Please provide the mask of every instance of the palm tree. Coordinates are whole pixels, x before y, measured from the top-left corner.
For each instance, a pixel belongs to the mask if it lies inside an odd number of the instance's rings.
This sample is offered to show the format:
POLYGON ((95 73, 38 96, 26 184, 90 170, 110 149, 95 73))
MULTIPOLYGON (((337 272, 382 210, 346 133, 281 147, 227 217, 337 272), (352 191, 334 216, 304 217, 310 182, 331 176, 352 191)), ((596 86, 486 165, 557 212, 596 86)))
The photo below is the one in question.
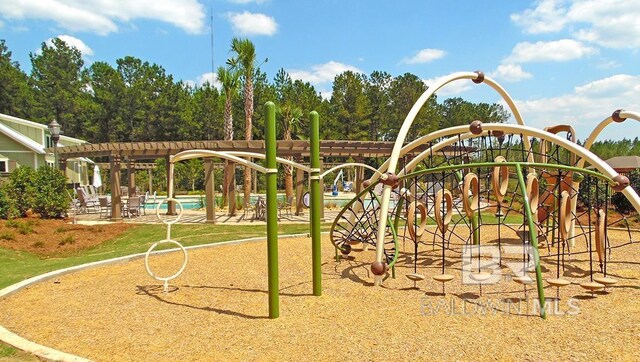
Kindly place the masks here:
MULTIPOLYGON (((233 140, 233 120, 232 105, 233 97, 237 92, 239 84, 239 73, 233 69, 229 69, 224 67, 219 67, 217 71, 218 73, 218 79, 222 85, 222 89, 225 95, 224 122, 224 139, 229 141, 233 140)), ((235 175, 235 164, 225 161, 225 170, 223 191, 222 200, 222 204, 226 205, 229 199, 229 190, 236 184, 233 182, 235 175)), ((234 216, 235 212, 235 200, 229 203, 229 214, 234 216)))
MULTIPOLYGON (((254 44, 249 39, 232 38, 231 49, 235 56, 226 62, 233 69, 240 69, 242 73, 244 81, 243 93, 244 99, 245 123, 245 140, 252 141, 253 95, 253 84, 254 64, 256 57, 254 44)), ((245 166, 244 185, 244 196, 245 200, 249 200, 251 191, 251 169, 245 166)))
MULTIPOLYGON (((301 108, 292 106, 286 103, 277 108, 277 113, 281 121, 283 132, 283 140, 292 140, 292 136, 298 134, 302 126, 303 118, 302 120, 303 113, 301 108)), ((293 185, 292 166, 288 165, 284 165, 286 198, 288 199, 293 196, 293 185)), ((292 156, 287 156, 286 159, 292 160, 292 156)))

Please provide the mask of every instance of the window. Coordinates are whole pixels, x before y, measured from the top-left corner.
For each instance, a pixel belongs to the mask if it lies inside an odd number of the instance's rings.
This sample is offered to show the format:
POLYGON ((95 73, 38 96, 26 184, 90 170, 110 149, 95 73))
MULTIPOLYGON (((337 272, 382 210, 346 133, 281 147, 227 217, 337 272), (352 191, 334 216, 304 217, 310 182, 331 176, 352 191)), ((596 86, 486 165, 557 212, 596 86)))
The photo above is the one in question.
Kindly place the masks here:
POLYGON ((8 160, 4 159, 6 160, 0 160, 0 172, 8 172, 8 160))

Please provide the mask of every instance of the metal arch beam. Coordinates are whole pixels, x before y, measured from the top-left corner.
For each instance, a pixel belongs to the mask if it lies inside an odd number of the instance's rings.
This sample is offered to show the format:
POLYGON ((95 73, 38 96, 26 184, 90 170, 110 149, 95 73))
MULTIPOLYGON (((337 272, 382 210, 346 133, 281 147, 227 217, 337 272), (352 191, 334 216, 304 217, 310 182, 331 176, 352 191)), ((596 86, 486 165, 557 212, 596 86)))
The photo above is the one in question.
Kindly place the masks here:
MULTIPOLYGON (((526 126, 509 124, 490 123, 482 125, 483 131, 494 131, 498 130, 507 133, 523 134, 525 136, 537 137, 554 143, 574 153, 589 163, 606 176, 612 179, 619 174, 601 159, 588 150, 559 136, 534 128, 526 126)), ((626 187, 623 191, 636 210, 640 213, 640 198, 632 187, 626 187)), ((468 131, 469 126, 459 126, 435 132, 439 137, 443 137, 462 133, 468 131)), ((382 214, 388 213, 388 206, 390 195, 390 187, 385 186, 385 191, 381 204, 382 209, 386 203, 386 208, 381 210, 382 214)), ((380 222, 384 223, 386 218, 382 217, 380 222)), ((381 245, 378 238, 377 248, 381 245)))
MULTIPOLYGON (((609 125, 614 122, 613 117, 611 115, 599 123, 586 140, 583 146, 588 151, 602 131, 609 125)), ((628 187, 621 191, 629 201, 630 200, 637 212, 639 212, 638 207, 639 205, 637 200, 638 196, 636 191, 632 187, 628 187)), ((620 111, 619 116, 624 119, 634 119, 640 122, 640 113, 629 111, 620 111)), ((586 159, 580 158, 576 166, 583 169, 586 159)), ((577 206, 577 202, 573 201, 572 204, 572 211, 575 213, 577 206)), ((575 224, 572 222, 570 234, 572 237, 574 234, 575 224)), ((573 188, 577 187, 578 183, 574 182, 573 184, 573 188)), ((576 239, 572 239, 573 242, 576 239)))
POLYGON ((170 162, 173 163, 181 161, 195 158, 212 157, 216 157, 233 161, 237 163, 256 170, 259 172, 266 173, 268 169, 262 166, 239 157, 230 154, 226 152, 222 152, 207 150, 188 150, 176 154, 170 157, 170 162))
MULTIPOLYGON (((613 118, 614 117, 610 116, 605 119, 600 123, 598 125, 592 132, 589 137, 585 140, 585 144, 582 146, 586 149, 589 150, 601 132, 610 124, 614 122, 613 118)), ((636 112, 626 111, 621 111, 619 114, 621 118, 626 118, 626 119, 630 118, 635 120, 640 121, 640 113, 636 112)), ((582 159, 578 163, 579 167, 584 167, 584 160, 582 159)))
MULTIPOLYGON (((476 80, 480 77, 480 73, 470 72, 461 72, 451 74, 425 91, 414 104, 404 121, 397 138, 389 160, 388 171, 395 173, 402 146, 413 122, 418 113, 429 98, 438 90, 447 84, 454 81, 463 79, 476 80)), ((500 94, 506 102, 519 125, 525 125, 522 117, 513 100, 503 88, 499 84, 488 77, 484 77, 483 82, 490 86, 500 94)), ((376 262, 382 261, 384 235, 386 226, 386 216, 380 219, 381 225, 377 235, 376 262)), ((388 213, 391 190, 390 186, 384 185, 382 197, 382 203, 380 209, 381 216, 388 213)), ((526 147, 530 148, 530 141, 525 137, 524 142, 526 147)), ((374 284, 380 284, 382 278, 377 277, 374 284)), ((531 155, 530 162, 533 162, 533 155, 531 155)))
POLYGON ((447 139, 439 142, 431 147, 426 149, 415 157, 398 173, 398 178, 408 173, 414 169, 418 164, 420 162, 426 158, 432 153, 437 151, 460 140, 465 140, 471 138, 482 136, 486 135, 488 133, 484 132, 481 134, 476 136, 471 133, 462 134, 458 137, 454 136, 447 139))
MULTIPOLYGON (((249 157, 261 159, 267 159, 265 154, 249 152, 239 151, 226 151, 227 154, 242 157, 249 157)), ((311 172, 311 168, 306 166, 284 158, 276 157, 276 162, 284 164, 289 165, 295 168, 300 169, 306 172, 311 172)))
POLYGON ((384 175, 377 169, 369 165, 361 163, 347 163, 345 164, 339 165, 332 168, 320 174, 320 178, 322 178, 328 174, 334 171, 342 168, 351 167, 357 167, 357 166, 366 168, 373 171, 376 176, 380 177, 384 175))

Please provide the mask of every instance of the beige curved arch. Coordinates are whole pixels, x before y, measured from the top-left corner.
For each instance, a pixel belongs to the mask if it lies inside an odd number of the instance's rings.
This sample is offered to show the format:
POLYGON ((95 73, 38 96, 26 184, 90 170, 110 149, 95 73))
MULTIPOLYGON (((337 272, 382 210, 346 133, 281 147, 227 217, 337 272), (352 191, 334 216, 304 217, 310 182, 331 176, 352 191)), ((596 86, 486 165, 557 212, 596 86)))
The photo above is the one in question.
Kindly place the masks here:
MULTIPOLYGON (((483 131, 495 131, 499 130, 508 133, 523 134, 524 136, 540 138, 554 143, 574 153, 595 167, 600 172, 609 178, 613 178, 618 175, 617 172, 591 152, 576 144, 556 135, 534 128, 520 125, 493 123, 482 124, 483 131)), ((465 126, 459 126, 437 131, 438 138, 464 133, 469 130, 469 125, 465 126)), ((640 212, 640 198, 633 188, 627 187, 622 191, 638 212, 640 212)), ((390 188, 385 186, 383 193, 381 207, 382 216, 388 212, 388 206, 390 195, 390 188), (386 202, 386 209, 383 209, 386 202)), ((386 227, 386 218, 380 218, 381 226, 386 227)), ((376 246, 379 247, 380 243, 376 246)))
MULTIPOLYGON (((584 148, 589 150, 597 138, 604 129, 614 121, 611 115, 597 125, 589 136, 585 141, 584 148)), ((633 119, 640 122, 640 113, 631 111, 620 111, 619 116, 624 119, 633 119)), ((622 191, 623 195, 628 199, 632 199, 634 196, 632 192, 632 188, 628 187, 622 191)), ((577 167, 583 168, 586 160, 584 158, 580 158, 577 163, 577 167)), ((572 203, 573 212, 575 213, 577 206, 577 200, 572 203)), ((573 182, 572 185, 574 189, 578 189, 579 183, 577 182, 573 182)), ((572 227, 571 235, 575 234, 575 223, 572 227)))
MULTIPOLYGON (((427 89, 419 98, 415 103, 409 112, 402 125, 397 138, 386 169, 395 174, 398 159, 401 155, 404 143, 409 130, 415 118, 422 107, 433 94, 445 85, 454 81, 463 79, 476 80, 479 78, 479 74, 475 72, 459 72, 447 76, 427 89)), ((524 125, 524 122, 518 109, 510 95, 496 82, 489 77, 484 76, 483 82, 499 93, 507 104, 518 124, 524 125)), ((376 261, 381 262, 383 255, 383 247, 382 242, 384 238, 386 223, 386 219, 382 217, 382 227, 378 232, 377 238, 378 242, 376 250, 376 261)), ((391 194, 391 186, 385 186, 383 190, 380 215, 384 215, 388 213, 389 201, 391 194)), ((524 140, 525 147, 530 148, 530 141, 527 139, 524 140)), ((533 162, 533 155, 530 155, 530 162, 533 162)), ((381 280, 377 279, 375 284, 379 284, 381 280)))
POLYGON ((247 167, 249 167, 263 173, 266 173, 268 169, 262 166, 255 163, 231 154, 224 152, 208 150, 186 150, 178 153, 170 157, 170 162, 173 163, 190 159, 196 158, 211 157, 215 157, 230 160, 247 167))
POLYGON ((379 170, 369 165, 362 163, 345 163, 347 164, 342 164, 334 167, 320 174, 320 178, 323 178, 328 174, 342 168, 353 167, 363 167, 373 171, 376 176, 380 177, 384 176, 379 170))

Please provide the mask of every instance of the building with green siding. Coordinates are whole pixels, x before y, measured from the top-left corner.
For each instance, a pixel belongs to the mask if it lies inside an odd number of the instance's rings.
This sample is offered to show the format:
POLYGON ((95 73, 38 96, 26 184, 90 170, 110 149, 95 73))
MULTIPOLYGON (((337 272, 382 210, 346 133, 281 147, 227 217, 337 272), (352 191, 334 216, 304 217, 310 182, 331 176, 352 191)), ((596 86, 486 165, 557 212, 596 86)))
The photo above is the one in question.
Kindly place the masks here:
MULTIPOLYGON (((53 153, 48 153, 45 149, 53 146, 48 127, 47 125, 42 124, 7 115, 0 113, 0 176, 6 176, 18 167, 25 166, 36 168, 44 166, 54 167, 55 160, 53 153)), ((89 165, 94 162, 86 158, 67 159, 66 166, 66 175, 70 183, 86 185, 89 179, 89 165)), ((69 146, 87 143, 86 141, 61 135, 57 146, 69 146)))

